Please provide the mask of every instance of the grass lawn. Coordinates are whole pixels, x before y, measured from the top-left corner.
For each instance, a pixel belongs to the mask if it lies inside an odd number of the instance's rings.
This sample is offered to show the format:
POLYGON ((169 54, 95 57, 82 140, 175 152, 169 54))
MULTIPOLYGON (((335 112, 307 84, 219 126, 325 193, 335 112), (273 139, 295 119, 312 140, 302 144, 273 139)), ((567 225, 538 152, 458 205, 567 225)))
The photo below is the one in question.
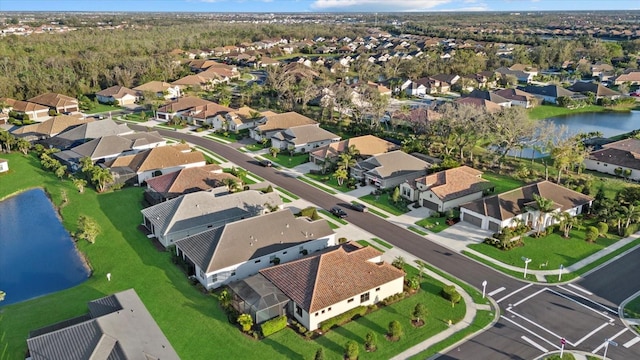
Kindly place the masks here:
POLYGON ((377 250, 381 252, 383 252, 385 251, 381 248, 374 245, 366 240, 357 240, 356 242, 361 245, 367 247, 365 246, 370 246, 377 250))
POLYGON ((318 185, 316 182, 312 181, 305 176, 298 176, 297 179, 317 188, 330 194, 335 195, 337 194, 337 192, 327 187, 318 185))
POLYGON ((373 237, 375 238, 370 239, 382 246, 388 249, 392 249, 393 247, 392 245, 378 238, 377 238, 373 237))
POLYGON ((122 108, 118 106, 115 106, 103 104, 98 103, 93 109, 88 111, 84 111, 84 113, 89 114, 103 113, 104 112, 121 110, 122 108))
POLYGON ((341 192, 347 192, 352 191, 346 185, 347 181, 343 181, 343 185, 338 185, 337 180, 331 173, 323 174, 313 174, 309 173, 304 175, 308 177, 331 187, 341 192))
POLYGON ((283 193, 289 197, 295 200, 301 199, 299 197, 285 189, 280 187, 276 187, 276 188, 279 192, 283 193))
MULTIPOLYGON (((519 272, 510 270, 499 266, 492 263, 467 251, 461 252, 466 256, 490 267, 504 273, 512 276, 516 278, 523 279, 523 272, 519 272)), ((526 279, 527 280, 533 282, 537 282, 537 276, 528 273, 526 279)))
POLYGON ((236 142, 248 136, 248 132, 246 131, 238 133, 233 132, 229 131, 231 132, 213 132, 207 135, 206 137, 208 137, 220 139, 227 142, 236 142))
POLYGON ((640 318, 640 297, 636 297, 636 298, 627 303, 627 304, 624 309, 625 316, 631 318, 640 318))
POLYGON ((485 172, 482 176, 482 178, 489 181, 495 185, 494 193, 499 194, 523 186, 524 182, 509 176, 489 172, 485 172))
POLYGON ((435 233, 437 233, 449 227, 446 222, 446 215, 441 217, 428 217, 416 222, 415 224, 427 229, 435 233))
POLYGON ((290 203, 293 201, 291 200, 287 197, 280 195, 280 197, 283 203, 290 203))
POLYGON ((146 111, 147 117, 143 120, 144 119, 140 116, 141 112, 136 113, 126 114, 122 117, 126 120, 138 122, 145 122, 152 118, 154 114, 153 115, 153 111, 146 111))
MULTIPOLYGON (((368 210, 368 212, 372 213, 378 216, 386 219, 390 217, 389 216, 371 207, 369 207, 368 210)), ((353 203, 355 203, 354 201, 353 203)))
POLYGON ((568 239, 562 237, 561 234, 556 233, 540 238, 525 237, 523 241, 525 245, 505 252, 487 244, 473 244, 468 247, 500 261, 506 264, 521 267, 525 266, 520 258, 525 257, 533 259, 528 268, 535 270, 551 270, 558 269, 561 264, 567 267, 590 255, 591 255, 616 242, 620 237, 609 233, 608 238, 600 238, 594 243, 589 243, 584 240, 585 236, 585 229, 573 229, 568 239), (547 262, 547 266, 541 267, 540 265, 547 262))
POLYGON ((271 156, 271 154, 264 154, 263 157, 268 159, 281 165, 288 168, 292 168, 299 165, 309 162, 309 156, 307 153, 297 154, 290 156, 287 154, 282 153, 278 153, 276 157, 271 156))
POLYGON ((323 209, 319 209, 318 211, 326 216, 332 221, 338 222, 343 225, 347 225, 348 223, 348 222, 342 219, 335 216, 328 211, 323 209))
POLYGON ((408 229, 422 236, 424 236, 428 235, 428 233, 421 230, 413 226, 409 226, 408 229))
MULTIPOLYGON (((391 194, 387 192, 379 195, 373 195, 369 194, 361 197, 359 199, 371 205, 376 206, 381 209, 386 211, 394 215, 402 215, 410 210, 404 205, 400 206, 396 206, 391 199, 391 194)), ((403 202, 399 202, 399 204, 404 204, 403 202)))
POLYGON ((249 151, 253 151, 251 152, 262 150, 266 148, 268 148, 268 146, 266 147, 261 144, 257 143, 253 144, 249 144, 244 147, 249 151))
POLYGON ((592 105, 579 108, 575 109, 570 109, 554 105, 539 105, 529 110, 529 116, 531 119, 538 120, 545 119, 553 117, 569 115, 573 114, 603 112, 607 110, 604 107, 596 105, 592 105))

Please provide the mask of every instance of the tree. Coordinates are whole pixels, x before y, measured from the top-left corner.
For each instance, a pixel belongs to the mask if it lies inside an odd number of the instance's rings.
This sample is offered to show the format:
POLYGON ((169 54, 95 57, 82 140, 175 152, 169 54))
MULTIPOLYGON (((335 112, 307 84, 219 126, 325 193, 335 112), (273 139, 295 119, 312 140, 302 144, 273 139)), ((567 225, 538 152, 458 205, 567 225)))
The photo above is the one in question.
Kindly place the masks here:
POLYGON ((366 351, 372 352, 376 350, 377 348, 377 341, 376 336, 374 332, 370 331, 365 336, 365 343, 364 343, 366 351))
POLYGON ((418 290, 420 287, 420 280, 416 277, 415 276, 406 280, 407 286, 412 290, 418 290))
POLYGON ((398 202, 400 198, 400 191, 399 187, 395 187, 395 188, 392 194, 391 198, 394 203, 398 203, 398 202))
POLYGON ((223 180, 222 178, 222 183, 226 186, 228 191, 230 192, 234 192, 238 190, 238 185, 237 181, 233 178, 224 178, 223 180))
POLYGON ((318 348, 315 354, 314 359, 315 360, 325 360, 324 349, 322 348, 318 348))
POLYGON ((221 291, 221 292, 218 296, 218 300, 223 309, 227 309, 231 306, 232 300, 232 299, 231 295, 227 289, 225 289, 221 291))
POLYGON ((348 174, 352 167, 356 165, 356 160, 351 152, 347 151, 339 155, 339 160, 337 164, 338 166, 343 168, 347 170, 348 174))
POLYGON ((598 222, 597 227, 599 232, 599 236, 601 236, 606 237, 609 229, 608 224, 605 222, 598 222))
POLYGON ((500 154, 500 158, 504 159, 509 152, 518 147, 529 138, 535 136, 537 130, 541 123, 530 119, 524 108, 520 107, 512 107, 502 109, 493 115, 490 129, 494 140, 493 142, 500 154))
POLYGON ((554 214, 554 219, 559 220, 559 226, 563 233, 563 237, 569 238, 570 232, 574 226, 580 225, 580 218, 576 216, 572 216, 569 212, 561 212, 554 214))
POLYGON ((100 228, 97 222, 93 219, 87 216, 81 215, 78 219, 77 225, 78 229, 75 236, 79 239, 83 239, 93 244, 100 232, 100 228))
MULTIPOLYGON (((13 145, 16 144, 17 140, 14 136, 7 131, 2 130, 4 131, 0 131, 0 144, 3 144, 4 148, 7 152, 11 152, 13 145)), ((1 147, 0 150, 2 150, 1 147)))
POLYGON ((406 263, 405 259, 402 256, 398 256, 393 260, 392 265, 398 269, 403 270, 406 263))
POLYGON ((349 179, 348 171, 343 167, 338 167, 334 173, 333 172, 333 177, 336 179, 339 186, 342 186, 345 180, 349 179))
POLYGON ((350 360, 354 360, 358 358, 359 352, 359 347, 358 343, 352 340, 351 340, 346 343, 345 348, 345 358, 350 360))
POLYGON ((237 321, 242 327, 242 332, 246 332, 250 331, 253 325, 253 320, 251 316, 251 315, 242 313, 238 316, 237 321))
POLYGON ((421 303, 417 303, 414 308, 412 314, 413 318, 415 319, 418 326, 424 325, 424 321, 427 315, 428 315, 428 311, 425 305, 421 303), (421 325, 421 321, 422 321, 422 325, 421 325))
POLYGON ((60 164, 59 166, 55 168, 54 173, 58 178, 62 180, 62 179, 66 173, 67 167, 66 165, 62 165, 60 164))
POLYGON ((390 340, 395 341, 399 340, 402 336, 402 328, 400 322, 396 320, 394 320, 389 323, 388 328, 388 335, 390 340))
POLYGON ((590 226, 586 228, 585 239, 588 242, 595 242, 595 241, 598 237, 600 232, 599 231, 597 227, 593 226, 590 226))
POLYGON ((456 291, 455 291, 450 294, 450 300, 452 307, 455 307, 455 304, 461 301, 461 294, 456 291))
POLYGON ((537 212, 538 216, 536 223, 536 236, 540 236, 541 233, 545 226, 547 218, 547 215, 555 209, 555 206, 553 200, 543 197, 537 194, 532 194, 536 205, 529 207, 528 211, 537 212))
POLYGON ((280 151, 280 149, 276 147, 271 147, 269 150, 270 153, 272 157, 276 158, 278 154, 280 151))
POLYGON ((30 150, 32 145, 31 144, 30 142, 22 138, 18 138, 15 145, 16 145, 16 148, 25 155, 27 155, 28 151, 30 150))
POLYGON ((113 183, 113 176, 109 169, 103 168, 99 166, 93 166, 91 173, 91 180, 95 187, 98 192, 103 192, 109 184, 113 183))
POLYGON ((419 280, 421 283, 423 279, 423 275, 426 270, 426 267, 424 263, 420 260, 416 260, 418 259, 414 260, 418 268, 419 272, 419 280))

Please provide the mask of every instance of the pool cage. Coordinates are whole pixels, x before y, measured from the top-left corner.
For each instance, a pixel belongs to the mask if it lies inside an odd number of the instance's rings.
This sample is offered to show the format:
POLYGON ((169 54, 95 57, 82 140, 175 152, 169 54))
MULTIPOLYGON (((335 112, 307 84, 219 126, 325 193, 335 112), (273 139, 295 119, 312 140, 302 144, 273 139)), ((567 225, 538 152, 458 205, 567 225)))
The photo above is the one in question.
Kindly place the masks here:
POLYGON ((257 274, 248 278, 229 284, 229 288, 233 299, 232 305, 238 312, 252 315, 255 325, 273 318, 286 314, 286 308, 290 300, 287 296, 261 274, 257 274))

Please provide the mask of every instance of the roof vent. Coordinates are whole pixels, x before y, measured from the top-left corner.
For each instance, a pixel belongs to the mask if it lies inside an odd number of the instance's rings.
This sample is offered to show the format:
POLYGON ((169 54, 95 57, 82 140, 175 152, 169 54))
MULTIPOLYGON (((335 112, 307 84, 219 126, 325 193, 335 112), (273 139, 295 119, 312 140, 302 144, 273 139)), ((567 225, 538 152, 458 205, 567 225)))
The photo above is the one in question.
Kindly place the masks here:
POLYGON ((253 244, 254 243, 250 242, 250 246, 253 246, 253 244))
POLYGON ((289 224, 287 222, 286 227, 287 228, 289 228, 289 224))

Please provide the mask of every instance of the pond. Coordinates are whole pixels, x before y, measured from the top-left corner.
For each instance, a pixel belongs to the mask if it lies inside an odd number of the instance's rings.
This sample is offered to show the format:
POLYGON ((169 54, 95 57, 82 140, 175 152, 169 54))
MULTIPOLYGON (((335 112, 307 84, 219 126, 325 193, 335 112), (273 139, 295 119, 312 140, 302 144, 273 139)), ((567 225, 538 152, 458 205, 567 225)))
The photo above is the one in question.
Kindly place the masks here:
POLYGON ((4 306, 69 288, 79 284, 86 280, 90 274, 76 250, 73 240, 61 223, 51 202, 42 189, 33 189, 0 202, 0 289, 6 293, 5 299, 0 305, 4 306))
MULTIPOLYGON (((600 131, 604 137, 610 137, 630 132, 634 130, 640 129, 640 111, 632 111, 630 112, 611 112, 589 113, 578 114, 566 116, 549 118, 543 121, 548 121, 558 126, 566 126, 569 135, 574 135, 581 132, 586 133, 600 131)), ((509 154, 526 158, 530 158, 534 150, 525 148, 521 152, 519 151, 515 154, 511 153, 509 154)), ((543 155, 535 150, 534 157, 539 157, 543 155)))

